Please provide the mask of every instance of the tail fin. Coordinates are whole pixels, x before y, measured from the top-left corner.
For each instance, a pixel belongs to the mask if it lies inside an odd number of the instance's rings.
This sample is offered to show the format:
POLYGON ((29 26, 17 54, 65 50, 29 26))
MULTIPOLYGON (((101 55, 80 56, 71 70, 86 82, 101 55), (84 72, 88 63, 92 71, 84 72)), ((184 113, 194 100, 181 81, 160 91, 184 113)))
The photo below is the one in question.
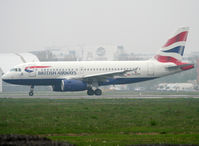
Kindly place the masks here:
POLYGON ((154 57, 157 61, 162 62, 172 62, 176 64, 178 63, 176 62, 181 62, 184 51, 185 45, 187 38, 189 28, 187 27, 181 27, 183 28, 179 28, 173 37, 169 39, 166 43, 161 49, 158 54, 154 57))

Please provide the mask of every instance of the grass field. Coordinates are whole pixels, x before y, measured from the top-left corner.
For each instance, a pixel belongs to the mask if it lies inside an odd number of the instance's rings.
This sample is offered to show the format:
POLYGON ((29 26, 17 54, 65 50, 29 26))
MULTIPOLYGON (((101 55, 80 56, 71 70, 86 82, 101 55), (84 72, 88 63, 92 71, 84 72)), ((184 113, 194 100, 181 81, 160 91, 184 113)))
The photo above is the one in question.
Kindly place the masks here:
POLYGON ((160 144, 164 143, 175 144, 199 144, 199 99, 188 98, 184 99, 12 99, 0 98, 0 134, 25 134, 46 136, 53 140, 66 141, 79 145, 119 145, 142 144, 160 144))

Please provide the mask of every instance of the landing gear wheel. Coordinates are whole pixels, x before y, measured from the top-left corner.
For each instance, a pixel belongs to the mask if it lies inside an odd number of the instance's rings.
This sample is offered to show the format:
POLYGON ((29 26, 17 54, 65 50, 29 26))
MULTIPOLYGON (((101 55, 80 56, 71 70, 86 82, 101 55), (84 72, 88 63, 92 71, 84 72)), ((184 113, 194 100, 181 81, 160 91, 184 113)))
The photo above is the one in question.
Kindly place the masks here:
POLYGON ((93 89, 88 89, 87 92, 87 94, 91 96, 91 95, 95 95, 93 94, 95 93, 93 89))
POLYGON ((34 85, 31 85, 29 93, 29 96, 33 96, 34 94, 34 85))
POLYGON ((95 95, 99 96, 102 95, 102 90, 100 89, 96 89, 95 91, 95 95))
POLYGON ((29 96, 33 96, 35 94, 33 92, 29 92, 29 96))

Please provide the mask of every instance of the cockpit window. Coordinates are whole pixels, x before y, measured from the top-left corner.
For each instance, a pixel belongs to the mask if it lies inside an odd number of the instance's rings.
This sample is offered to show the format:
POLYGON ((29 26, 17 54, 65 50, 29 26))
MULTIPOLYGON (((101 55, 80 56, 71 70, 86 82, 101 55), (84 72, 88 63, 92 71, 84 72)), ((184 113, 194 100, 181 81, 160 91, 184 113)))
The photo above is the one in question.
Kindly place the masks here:
POLYGON ((21 69, 19 68, 13 68, 9 71, 12 72, 21 72, 21 69))
POLYGON ((13 68, 9 71, 13 72, 16 72, 16 68, 13 68))

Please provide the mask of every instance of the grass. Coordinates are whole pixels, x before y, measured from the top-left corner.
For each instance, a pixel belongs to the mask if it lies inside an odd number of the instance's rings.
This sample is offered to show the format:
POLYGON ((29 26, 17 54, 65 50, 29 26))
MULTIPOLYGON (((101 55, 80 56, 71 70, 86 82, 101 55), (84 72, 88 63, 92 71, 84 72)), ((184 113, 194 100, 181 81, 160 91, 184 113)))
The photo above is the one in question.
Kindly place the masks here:
POLYGON ((54 140, 68 141, 78 145, 111 145, 150 144, 159 143, 182 144, 199 144, 199 99, 188 98, 184 99, 183 98, 179 99, 12 99, 0 98, 0 134, 21 134, 40 135, 47 136, 54 140))

